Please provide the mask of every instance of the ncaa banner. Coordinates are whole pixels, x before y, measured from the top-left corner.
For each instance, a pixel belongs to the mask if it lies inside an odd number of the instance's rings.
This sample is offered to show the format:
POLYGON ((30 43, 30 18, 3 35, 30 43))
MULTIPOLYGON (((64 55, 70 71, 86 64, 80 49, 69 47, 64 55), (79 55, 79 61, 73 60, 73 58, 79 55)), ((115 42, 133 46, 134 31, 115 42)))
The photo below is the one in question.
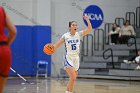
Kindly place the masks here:
MULTIPOLYGON (((104 18, 103 12, 101 8, 99 6, 95 5, 91 5, 87 7, 84 11, 83 16, 86 15, 88 16, 93 28, 97 28, 100 27, 103 22, 104 18)), ((83 19, 85 24, 87 25, 87 22, 83 19)))

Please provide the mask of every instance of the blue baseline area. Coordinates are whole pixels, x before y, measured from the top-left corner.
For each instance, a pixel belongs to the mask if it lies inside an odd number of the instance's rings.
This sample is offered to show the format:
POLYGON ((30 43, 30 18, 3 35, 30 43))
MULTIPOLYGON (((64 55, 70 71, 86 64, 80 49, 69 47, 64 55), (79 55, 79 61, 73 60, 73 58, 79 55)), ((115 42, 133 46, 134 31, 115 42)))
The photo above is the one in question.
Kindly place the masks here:
MULTIPOLYGON (((51 74, 51 56, 44 54, 44 52, 42 51, 45 44, 47 43, 51 43, 51 27, 49 26, 16 26, 17 30, 17 35, 15 40, 11 46, 12 52, 12 66, 11 66, 15 71, 21 75, 26 76, 34 76, 36 75, 37 67, 37 62, 41 60, 47 61, 48 63, 48 76, 52 75, 51 74)), ((16 76, 16 74, 11 71, 10 72, 9 76, 16 76)))

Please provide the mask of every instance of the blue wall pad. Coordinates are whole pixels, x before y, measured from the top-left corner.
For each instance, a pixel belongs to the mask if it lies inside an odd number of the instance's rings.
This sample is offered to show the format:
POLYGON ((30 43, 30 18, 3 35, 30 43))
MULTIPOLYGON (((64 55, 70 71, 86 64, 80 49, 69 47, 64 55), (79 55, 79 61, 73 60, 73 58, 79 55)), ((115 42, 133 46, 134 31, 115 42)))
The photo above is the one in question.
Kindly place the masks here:
MULTIPOLYGON (((45 44, 47 43, 51 43, 51 27, 49 26, 16 26, 17 30, 17 34, 16 38, 11 47, 12 51, 12 66, 10 66, 20 74, 24 76, 34 76, 36 75, 37 67, 37 62, 41 60, 47 61, 49 63, 48 66, 48 76, 52 75, 51 74, 51 56, 44 54, 44 52, 42 51, 45 44)), ((10 76, 16 76, 16 74, 11 71, 10 74, 10 76)))

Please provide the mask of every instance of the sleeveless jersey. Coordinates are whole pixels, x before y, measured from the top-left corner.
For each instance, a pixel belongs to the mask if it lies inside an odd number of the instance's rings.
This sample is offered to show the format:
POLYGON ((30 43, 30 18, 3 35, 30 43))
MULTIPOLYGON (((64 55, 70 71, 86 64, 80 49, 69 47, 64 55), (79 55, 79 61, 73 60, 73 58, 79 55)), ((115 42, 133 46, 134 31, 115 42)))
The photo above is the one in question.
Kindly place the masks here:
POLYGON ((78 31, 80 32, 76 32, 75 35, 71 35, 70 32, 65 33, 61 38, 62 39, 65 41, 65 46, 67 56, 68 55, 79 55, 80 47, 80 41, 83 35, 82 36, 83 32, 84 31, 78 31))
POLYGON ((5 14, 4 10, 0 5, 0 41, 7 41, 7 38, 4 32, 5 22, 6 17, 5 14))

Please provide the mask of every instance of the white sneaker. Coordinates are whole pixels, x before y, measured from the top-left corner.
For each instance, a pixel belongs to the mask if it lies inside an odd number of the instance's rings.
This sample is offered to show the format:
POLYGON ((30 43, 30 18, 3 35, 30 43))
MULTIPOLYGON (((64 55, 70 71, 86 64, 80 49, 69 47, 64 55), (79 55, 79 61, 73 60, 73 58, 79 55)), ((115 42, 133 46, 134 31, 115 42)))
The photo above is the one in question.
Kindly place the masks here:
POLYGON ((134 69, 140 70, 140 66, 139 65, 134 69))
POLYGON ((125 60, 123 60, 124 63, 129 64, 131 63, 131 61, 125 60))

